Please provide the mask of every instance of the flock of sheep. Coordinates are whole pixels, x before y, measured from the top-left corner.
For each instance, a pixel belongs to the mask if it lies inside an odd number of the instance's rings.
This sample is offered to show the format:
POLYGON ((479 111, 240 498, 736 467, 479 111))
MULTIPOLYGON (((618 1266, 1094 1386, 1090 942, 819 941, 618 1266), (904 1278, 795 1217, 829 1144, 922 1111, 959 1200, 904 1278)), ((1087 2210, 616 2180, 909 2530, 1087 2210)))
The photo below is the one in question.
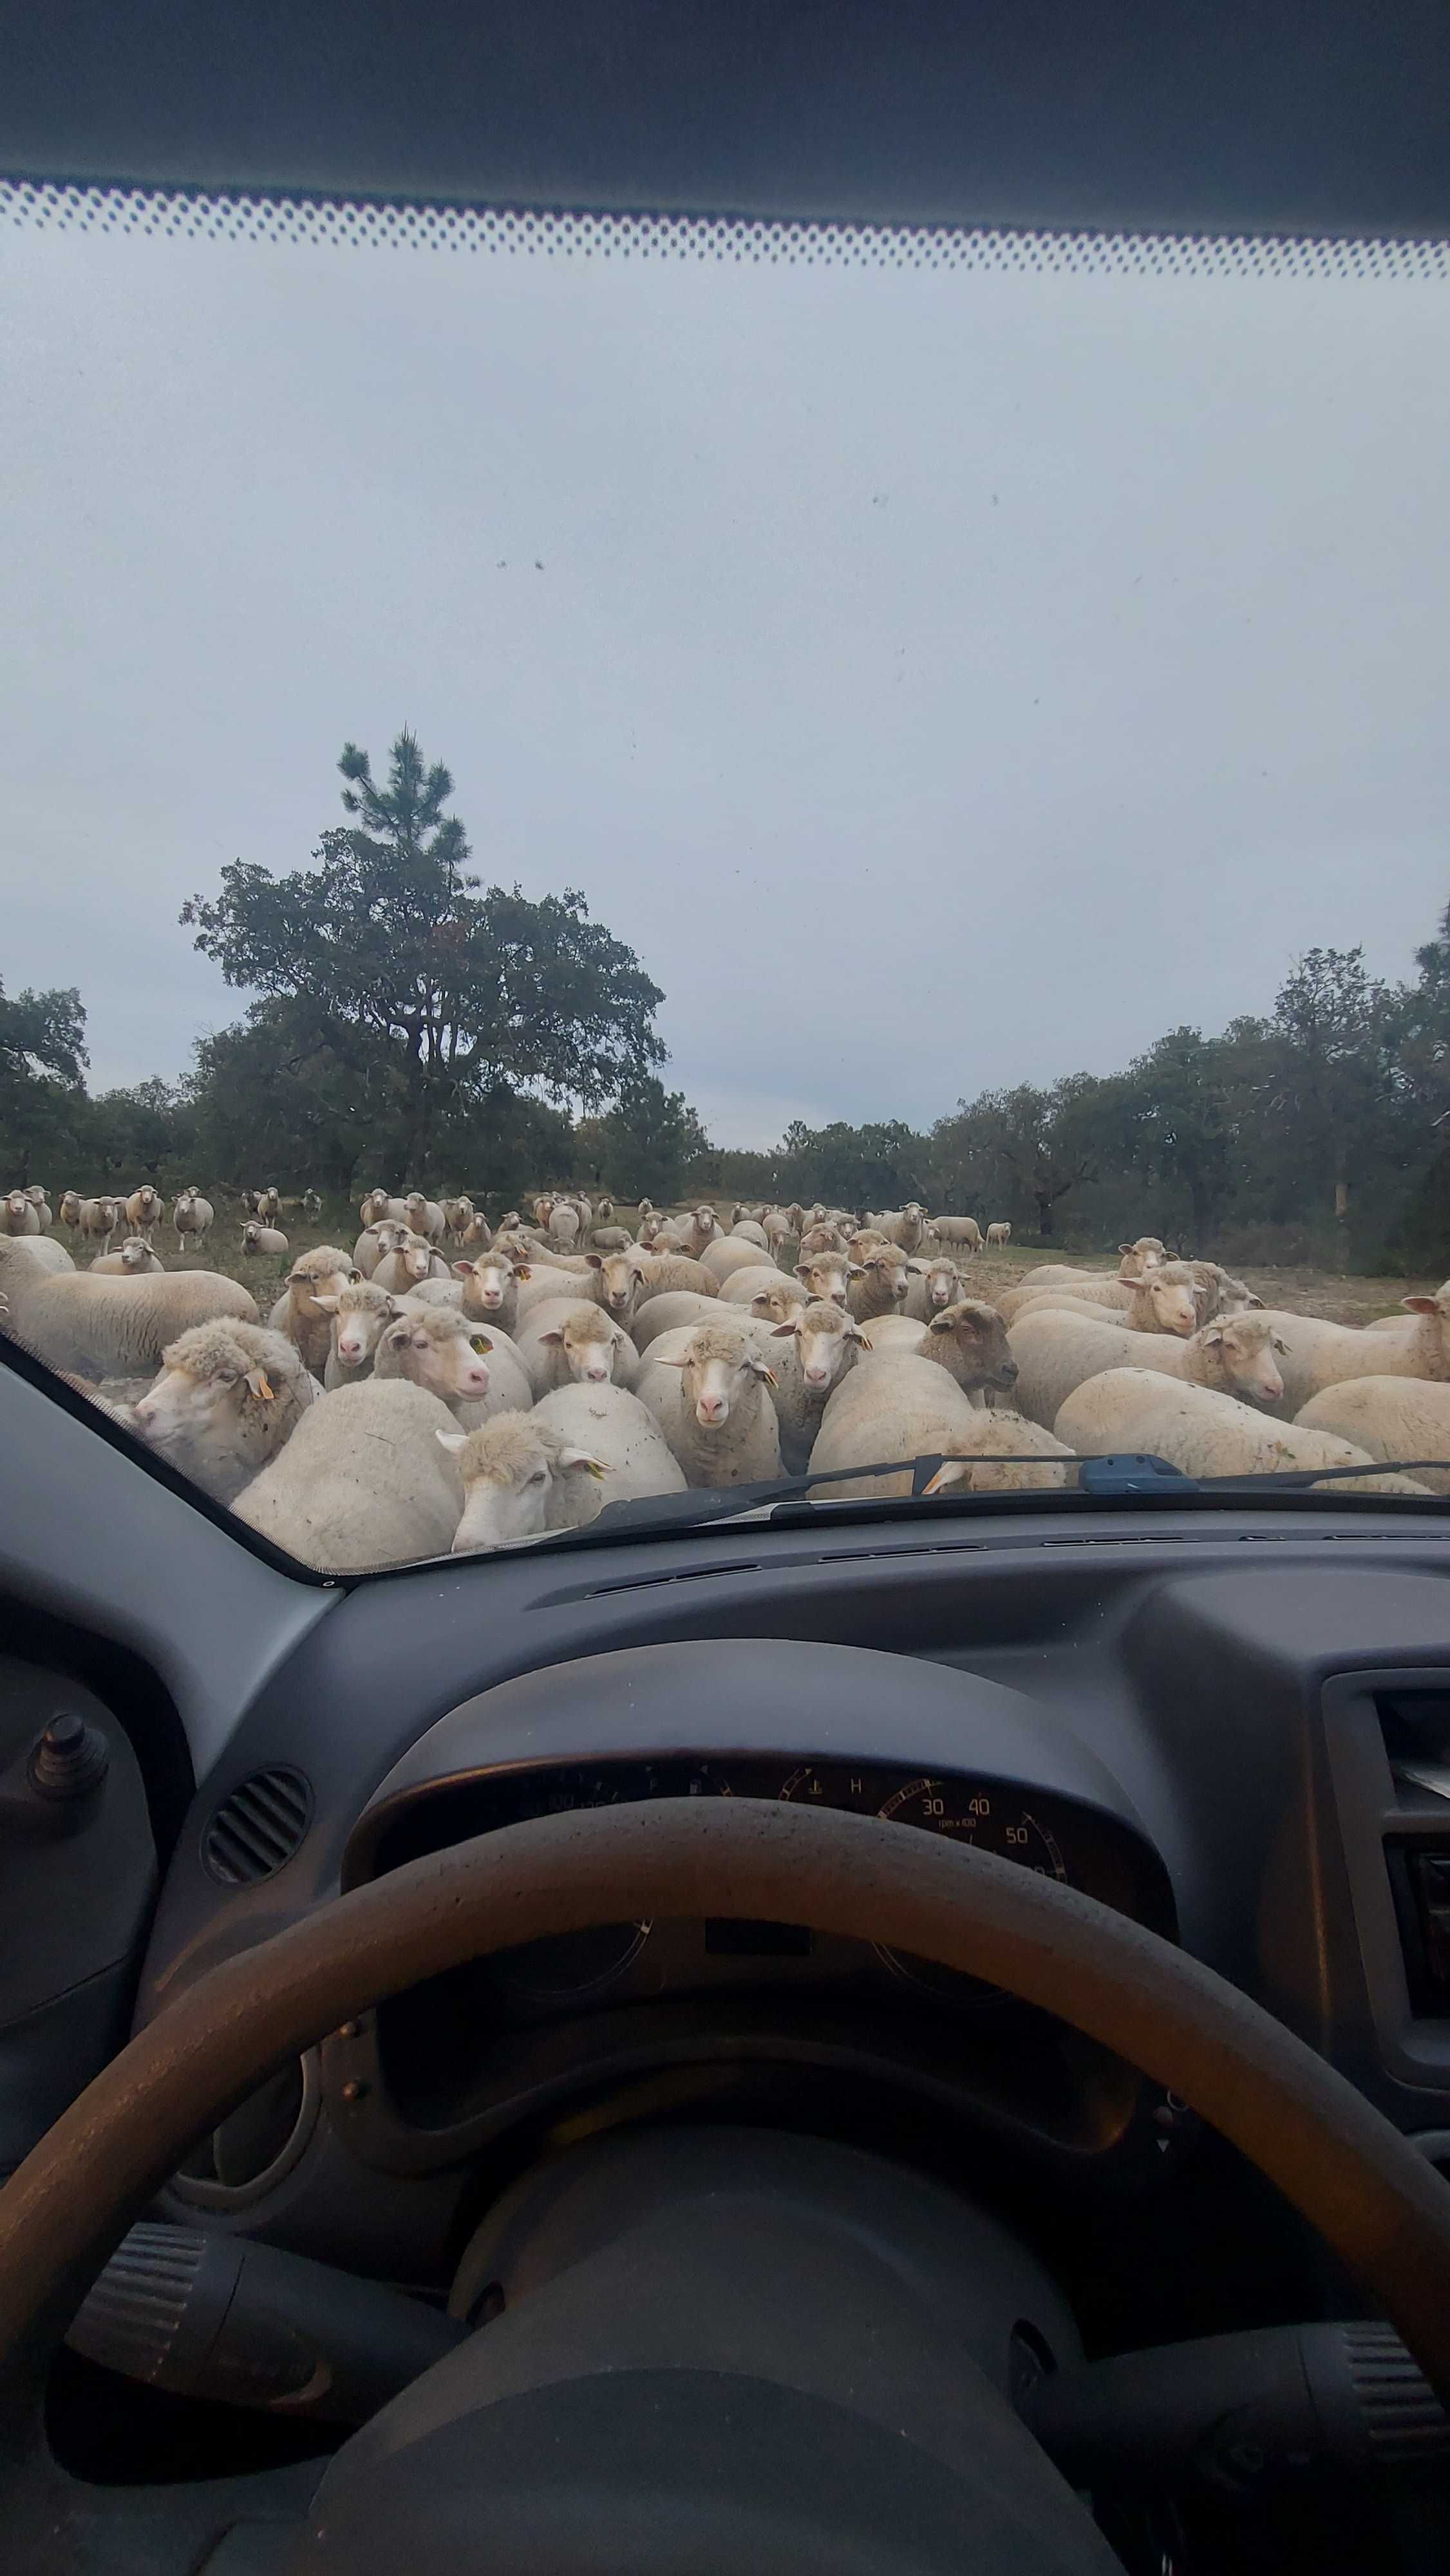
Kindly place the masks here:
MULTIPOLYGON (((153 1248, 165 1207, 149 1185, 121 1200, 62 1198, 59 1215, 77 1242, 101 1246, 85 1271, 54 1236, 45 1194, 31 1187, 0 1200, 0 1324, 252 1528, 308 1564, 341 1572, 514 1544, 590 1522, 610 1502, 811 1477, 822 1500, 910 1493, 913 1459, 941 1458, 927 1493, 1071 1485, 1077 1457, 1153 1453, 1194 1476, 1363 1467, 1343 1490, 1450 1493, 1450 1285, 1361 1330, 1263 1305, 1214 1262, 1173 1260, 1152 1236, 1123 1247, 1116 1273, 1049 1263, 994 1297, 973 1293, 973 1266, 985 1243, 976 1221, 907 1208, 868 1218, 819 1206, 737 1208, 729 1228, 709 1204, 670 1217, 643 1202, 633 1231, 606 1200, 546 1195, 490 1224, 470 1199, 368 1191, 354 1247, 322 1245, 295 1258, 264 1321, 248 1288, 215 1270, 164 1271, 153 1248), (1445 1460, 1414 1475, 1372 1472, 1386 1460, 1445 1460)), ((244 1194, 244 1249, 286 1255, 276 1192, 244 1194)), ((214 1204, 188 1188, 169 1212, 179 1248, 205 1244, 214 1204)))

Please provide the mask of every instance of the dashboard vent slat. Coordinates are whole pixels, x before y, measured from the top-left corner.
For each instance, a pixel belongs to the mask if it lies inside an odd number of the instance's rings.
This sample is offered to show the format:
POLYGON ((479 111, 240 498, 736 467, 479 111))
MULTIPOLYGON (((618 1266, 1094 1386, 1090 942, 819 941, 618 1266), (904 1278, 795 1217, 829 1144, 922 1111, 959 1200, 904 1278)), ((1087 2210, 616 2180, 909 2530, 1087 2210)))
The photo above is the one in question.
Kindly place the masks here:
POLYGON ((202 1862, 213 1879, 226 1886, 256 1885, 275 1874, 294 1857, 306 1834, 312 1810, 311 1786, 303 1774, 283 1765, 253 1773, 236 1785, 214 1811, 204 1831, 201 1846, 202 1862))

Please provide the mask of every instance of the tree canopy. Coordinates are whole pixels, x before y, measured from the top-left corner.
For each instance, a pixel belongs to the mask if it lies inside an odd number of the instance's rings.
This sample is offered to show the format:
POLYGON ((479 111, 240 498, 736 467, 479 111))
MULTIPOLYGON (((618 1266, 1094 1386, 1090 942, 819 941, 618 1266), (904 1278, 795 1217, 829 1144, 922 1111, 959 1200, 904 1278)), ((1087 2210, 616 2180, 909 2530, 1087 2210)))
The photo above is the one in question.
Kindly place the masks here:
POLYGON ((523 1098, 595 1109, 616 1097, 623 1082, 664 1060, 652 1020, 663 997, 632 951, 591 918, 585 896, 573 887, 534 902, 518 888, 480 887, 461 820, 445 811, 453 783, 443 764, 427 765, 415 737, 405 730, 393 744, 386 786, 374 781, 367 753, 348 743, 341 758, 344 809, 355 821, 323 830, 311 868, 281 876, 243 859, 224 867, 218 895, 191 897, 180 917, 229 982, 256 995, 241 1026, 202 1053, 203 1088, 222 1063, 258 1072, 269 1059, 280 1097, 268 1123, 281 1140, 287 1100, 308 1124, 298 1084, 324 1093, 310 1123, 329 1126, 332 1162, 368 1158, 420 1175, 467 1151, 488 1117, 523 1098), (261 1037, 262 1056, 241 1044, 248 1031, 261 1037))

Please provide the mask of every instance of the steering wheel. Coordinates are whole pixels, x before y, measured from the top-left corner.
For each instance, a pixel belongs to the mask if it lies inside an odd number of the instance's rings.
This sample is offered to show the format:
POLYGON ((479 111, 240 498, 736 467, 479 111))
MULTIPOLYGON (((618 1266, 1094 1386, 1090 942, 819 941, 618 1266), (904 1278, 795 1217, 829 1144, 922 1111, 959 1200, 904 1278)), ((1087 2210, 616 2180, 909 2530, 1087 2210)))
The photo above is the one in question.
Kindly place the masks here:
MULTIPOLYGON (((1075 2026, 1182 2096, 1266 2175, 1360 2277, 1450 2407, 1450 2194, 1436 2172, 1335 2070, 1237 1990, 1172 1944, 1070 1887, 968 1847, 856 1814, 737 1799, 645 1803, 577 1811, 530 1821, 420 1859, 342 1897, 201 1977, 121 2052, 64 2114, 0 2192, 0 2520, 12 2569, 164 2568, 175 2545, 157 2496, 177 2508, 189 2490, 96 2490, 71 2481, 48 2454, 40 2408, 51 2358, 96 2272, 193 2143, 272 2072, 348 2018, 432 1975, 489 1951, 633 1916, 780 1919, 834 1936, 880 1942, 989 1982, 1075 2026)), ((316 2464, 197 2489, 182 2564, 199 2564, 198 2539, 256 2513, 304 2517, 316 2464)), ((1096 2534, 1084 2513, 1085 2553, 1030 2563, 1097 2568, 1096 2534)))

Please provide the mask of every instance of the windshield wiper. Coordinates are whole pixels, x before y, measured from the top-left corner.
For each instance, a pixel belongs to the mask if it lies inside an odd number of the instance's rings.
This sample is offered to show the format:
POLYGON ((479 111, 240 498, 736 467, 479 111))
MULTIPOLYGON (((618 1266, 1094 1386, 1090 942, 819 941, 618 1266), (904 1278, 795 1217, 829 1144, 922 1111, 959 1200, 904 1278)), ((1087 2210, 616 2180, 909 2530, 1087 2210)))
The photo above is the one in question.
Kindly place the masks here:
MULTIPOLYGON (((926 1488, 948 1458, 940 1452, 799 1475, 723 1489, 699 1489, 608 1504, 595 1520, 578 1530, 554 1533, 533 1545, 551 1550, 733 1521, 794 1521, 831 1507, 833 1498, 818 1489, 866 1477, 912 1474, 912 1495, 876 1498, 882 1506, 926 1499, 926 1488)), ((1215 1477, 1192 1477, 1158 1456, 1129 1453, 1054 1457, 1008 1451, 975 1455, 972 1463, 1047 1467, 1076 1466, 1077 1487, 1050 1489, 1054 1500, 1066 1504, 1076 1495, 1101 1500, 1156 1494, 1165 1502, 1200 1495, 1231 1497, 1235 1492, 1301 1491, 1330 1482, 1434 1468, 1450 1471, 1450 1459, 1375 1462, 1329 1468, 1269 1469, 1215 1477)), ((958 1487, 941 1500, 992 1507, 1005 1497, 958 1487)), ((841 1507, 872 1501, 872 1497, 841 1497, 841 1507)))

